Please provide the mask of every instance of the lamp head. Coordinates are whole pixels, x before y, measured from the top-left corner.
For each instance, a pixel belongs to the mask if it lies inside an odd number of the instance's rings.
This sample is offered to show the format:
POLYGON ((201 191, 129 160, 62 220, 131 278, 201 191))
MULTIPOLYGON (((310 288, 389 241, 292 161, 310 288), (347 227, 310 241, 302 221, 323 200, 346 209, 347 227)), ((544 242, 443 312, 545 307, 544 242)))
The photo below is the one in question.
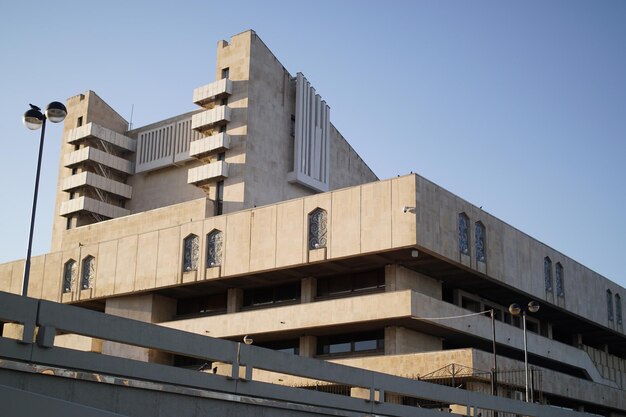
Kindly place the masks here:
POLYGON ((54 123, 62 122, 65 118, 67 114, 67 110, 65 106, 60 102, 54 101, 49 104, 46 109, 45 113, 47 119, 54 123))
POLYGON ((247 335, 245 336, 244 336, 243 340, 246 345, 251 345, 253 343, 253 339, 251 338, 247 335))
POLYGON ((540 306, 537 302, 533 300, 528 303, 528 311, 532 313, 536 313, 539 310, 540 306))
POLYGON ((514 303, 509 306, 509 311, 512 315, 516 316, 520 314, 522 310, 519 304, 515 303, 514 303))
POLYGON ((44 116, 38 107, 33 105, 30 105, 32 108, 26 111, 23 116, 23 122, 26 127, 31 130, 35 130, 39 129, 42 125, 44 120, 44 116))

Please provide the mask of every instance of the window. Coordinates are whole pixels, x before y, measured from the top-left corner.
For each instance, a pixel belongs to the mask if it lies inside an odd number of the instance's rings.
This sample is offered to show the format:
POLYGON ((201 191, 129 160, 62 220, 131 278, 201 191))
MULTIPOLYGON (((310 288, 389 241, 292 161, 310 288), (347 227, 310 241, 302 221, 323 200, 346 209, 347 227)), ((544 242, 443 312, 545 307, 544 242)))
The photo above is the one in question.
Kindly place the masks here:
POLYGON ((607 290, 606 292, 607 308, 607 313, 608 321, 613 321, 614 317, 613 316, 613 299, 611 290, 607 290))
POLYGON ((556 293, 558 297, 564 297, 564 281, 563 283, 564 275, 563 268, 560 262, 555 265, 555 271, 556 289, 556 293))
POLYGON ((76 263, 73 259, 69 259, 64 265, 63 274, 63 293, 67 293, 71 292, 74 285, 76 281, 76 263))
POLYGON ((295 115, 291 115, 290 126, 290 134, 292 137, 295 136, 295 115))
POLYGON ((229 67, 225 67, 227 68, 223 68, 221 72, 222 76, 222 78, 229 78, 229 67))
POLYGON ((216 216, 223 214, 223 205, 224 185, 224 181, 218 181, 216 185, 216 193, 214 210, 216 216))
POLYGON ((475 230, 476 252, 476 260, 482 262, 486 262, 485 247, 485 227, 480 221, 475 223, 475 230))
POLYGON ((385 289, 385 278, 383 268, 377 270, 367 271, 353 274, 343 275, 338 275, 327 277, 317 279, 317 297, 333 297, 350 295, 353 293, 379 291, 385 289))
POLYGON ((222 152, 218 154, 217 159, 219 161, 224 161, 225 159, 225 152, 222 152))
POLYGON ((222 99, 221 98, 220 105, 225 106, 228 104, 228 98, 226 97, 222 99))
POLYGON ((207 235, 207 266, 210 267, 217 266, 221 265, 222 261, 223 235, 221 231, 217 230, 214 230, 207 235))
POLYGON ((616 320, 617 324, 621 325, 622 323, 622 309, 621 298, 619 294, 615 294, 615 306, 616 320))
POLYGON ((81 127, 83 124, 83 116, 81 116, 77 118, 77 127, 81 127))
POLYGON ((317 249, 326 247, 327 241, 327 213, 325 209, 317 208, 309 214, 309 249, 317 249))
POLYGON ((288 284, 270 287, 263 287, 248 289, 244 290, 243 305, 245 307, 265 306, 296 301, 300 299, 301 293, 301 285, 299 281, 288 284))
POLYGON ((469 255, 469 239, 468 228, 469 220, 468 216, 464 213, 460 213, 458 217, 458 230, 459 250, 461 254, 469 255))
POLYGON ((346 334, 341 334, 319 337, 317 343, 317 355, 335 355, 355 353, 361 353, 380 352, 384 350, 384 330, 346 334))
POLYGON ((544 272, 545 288, 546 292, 552 292, 553 290, 552 269, 552 262, 550 258, 545 256, 544 261, 544 272))
POLYGON ((198 269, 199 250, 199 238, 195 234, 191 234, 184 239, 183 260, 183 271, 193 271, 198 269))
POLYGON ((82 289, 86 289, 93 288, 93 284, 95 276, 95 258, 90 255, 83 259, 82 263, 81 286, 82 289))
POLYGON ((215 294, 206 295, 178 300, 176 314, 178 317, 196 315, 194 316, 217 314, 226 312, 227 308, 227 292, 215 294))
POLYGON ((273 341, 256 343, 254 345, 261 347, 281 352, 293 354, 298 355, 299 353, 299 339, 292 339, 288 340, 273 341))

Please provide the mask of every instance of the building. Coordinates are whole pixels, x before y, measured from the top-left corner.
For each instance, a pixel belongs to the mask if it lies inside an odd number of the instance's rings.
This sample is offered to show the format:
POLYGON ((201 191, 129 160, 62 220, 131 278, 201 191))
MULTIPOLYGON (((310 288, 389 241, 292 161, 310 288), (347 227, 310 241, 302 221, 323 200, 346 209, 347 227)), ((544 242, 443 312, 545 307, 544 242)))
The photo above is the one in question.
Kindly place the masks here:
MULTIPOLYGON (((626 339, 621 298, 625 289, 416 174, 380 181, 329 121, 329 109, 302 74, 291 76, 252 30, 218 43, 216 81, 192 92, 199 110, 134 129, 92 91, 70 98, 64 129, 52 247, 50 253, 32 259, 29 295, 210 336, 238 340, 249 334, 259 346, 440 383, 453 383, 461 388, 491 392, 492 348, 492 319, 483 312, 493 310, 497 355, 497 395, 519 398, 524 395, 523 333, 519 316, 508 313, 509 304, 537 301, 541 310, 527 315, 529 361, 533 369, 531 395, 535 401, 611 416, 626 415, 626 339)), ((66 334, 56 337, 57 342, 86 350, 181 366, 198 367, 193 359, 66 334)), ((24 261, 0 264, 0 290, 20 293, 24 261)), ((308 383, 268 373, 256 377, 283 384, 308 383)), ((17 333, 15 326, 4 324, 4 335, 17 333)), ((406 402, 406 398, 387 398, 391 401, 406 402)), ((215 371, 227 373, 218 363, 215 371)), ((342 389, 333 385, 317 389, 342 389)))

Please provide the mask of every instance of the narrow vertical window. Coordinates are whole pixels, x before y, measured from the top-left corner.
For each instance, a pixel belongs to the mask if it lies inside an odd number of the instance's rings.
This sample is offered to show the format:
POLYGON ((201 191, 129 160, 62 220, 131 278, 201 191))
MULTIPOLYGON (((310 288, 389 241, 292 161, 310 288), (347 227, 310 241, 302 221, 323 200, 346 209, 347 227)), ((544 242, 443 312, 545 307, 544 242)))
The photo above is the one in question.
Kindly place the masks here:
POLYGON ((622 309, 621 298, 619 294, 615 294, 615 306, 616 320, 617 324, 621 325, 622 323, 622 309))
POLYGON ((64 265, 63 276, 63 293, 67 293, 71 292, 74 285, 76 281, 76 263, 73 259, 69 259, 64 265))
POLYGON ((613 298, 611 290, 607 290, 606 292, 607 308, 607 313, 608 321, 612 321, 614 320, 613 311, 613 298))
POLYGON ((562 265, 560 262, 555 265, 555 273, 556 289, 556 293, 558 297, 564 297, 564 274, 562 265))
POLYGON ((207 235, 207 265, 210 267, 217 266, 221 265, 222 261, 223 233, 219 230, 215 230, 207 235))
POLYGON ((461 254, 469 255, 469 235, 468 228, 469 220, 468 216, 464 213, 460 213, 458 217, 458 232, 459 250, 461 254))
POLYGON ((184 238, 183 271, 190 271, 197 270, 198 266, 199 250, 199 240, 198 236, 192 234, 184 238))
POLYGON ((224 181, 218 181, 216 185, 216 193, 214 207, 214 212, 216 216, 223 214, 223 209, 224 187, 224 181))
POLYGON ((222 78, 229 78, 229 67, 225 67, 227 68, 223 68, 221 72, 222 76, 222 78))
POLYGON ((327 213, 324 209, 318 208, 309 214, 309 249, 326 248, 327 240, 327 213))
POLYGON ((476 260, 482 262, 486 262, 485 240, 486 236, 486 232, 485 227, 481 221, 475 223, 475 230, 476 252, 476 260))
POLYGON ((544 270, 545 290, 548 292, 552 292, 553 290, 552 265, 552 262, 550 258, 545 256, 544 261, 544 270))
POLYGON ((93 284, 95 276, 95 258, 90 255, 83 259, 82 263, 81 286, 82 289, 86 289, 93 288, 93 284))
POLYGON ((83 117, 81 116, 77 118, 77 127, 81 127, 83 124, 83 117))

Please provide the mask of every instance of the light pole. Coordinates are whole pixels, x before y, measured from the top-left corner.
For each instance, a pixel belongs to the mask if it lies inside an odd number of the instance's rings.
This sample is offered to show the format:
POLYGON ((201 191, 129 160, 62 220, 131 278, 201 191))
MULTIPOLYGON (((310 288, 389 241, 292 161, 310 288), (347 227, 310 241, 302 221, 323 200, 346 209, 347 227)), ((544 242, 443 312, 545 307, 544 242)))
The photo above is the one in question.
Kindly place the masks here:
POLYGON ((24 270, 23 281, 22 296, 27 296, 29 280, 31 255, 33 235, 39 184, 43 148, 45 132, 46 120, 56 123, 62 122, 65 118, 67 114, 67 109, 62 103, 54 101, 47 105, 44 115, 39 107, 30 104, 31 108, 24 113, 23 122, 28 129, 33 130, 42 129, 41 133, 37 166, 35 181, 34 192, 31 216, 28 246, 24 270))
POLYGON ((523 326, 524 346, 525 374, 525 398, 526 402, 529 402, 529 372, 528 357, 527 336, 527 332, 526 319, 527 311, 531 313, 536 313, 540 308, 539 304, 535 301, 530 301, 527 306, 527 308, 522 308, 518 303, 514 303, 509 306, 509 311, 512 315, 517 316, 522 315, 523 326))

